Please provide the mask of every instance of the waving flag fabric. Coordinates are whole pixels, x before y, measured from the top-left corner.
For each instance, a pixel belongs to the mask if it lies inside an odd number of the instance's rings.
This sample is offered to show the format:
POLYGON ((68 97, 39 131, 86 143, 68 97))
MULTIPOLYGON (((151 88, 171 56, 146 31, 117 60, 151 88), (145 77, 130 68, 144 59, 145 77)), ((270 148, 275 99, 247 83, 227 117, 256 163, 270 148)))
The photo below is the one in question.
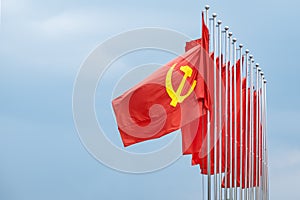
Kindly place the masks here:
POLYGON ((201 46, 197 45, 184 54, 171 61, 159 69, 140 83, 129 90, 119 97, 113 100, 112 104, 116 117, 118 127, 124 146, 127 146, 141 142, 161 137, 180 128, 184 125, 190 122, 204 114, 205 110, 202 105, 204 96, 203 89, 203 73, 204 67, 203 62, 205 55, 201 46))

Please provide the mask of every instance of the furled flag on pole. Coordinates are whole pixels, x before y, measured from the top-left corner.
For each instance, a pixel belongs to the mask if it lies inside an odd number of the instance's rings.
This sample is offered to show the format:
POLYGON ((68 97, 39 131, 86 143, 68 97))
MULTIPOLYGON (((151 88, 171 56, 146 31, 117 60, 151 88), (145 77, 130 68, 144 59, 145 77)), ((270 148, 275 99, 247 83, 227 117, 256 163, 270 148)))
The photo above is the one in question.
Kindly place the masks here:
MULTIPOLYGON (((190 123, 187 124, 181 128, 182 136, 182 151, 184 155, 193 154, 199 152, 205 139, 204 140, 207 130, 207 115, 205 114, 196 119, 190 123)), ((190 41, 186 43, 185 51, 189 51, 192 48, 200 44, 205 51, 203 54, 209 54, 209 31, 205 23, 204 18, 204 14, 202 11, 202 38, 190 41)), ((212 74, 213 65, 212 64, 203 69, 204 74, 206 82, 202 82, 201 88, 205 88, 201 92, 201 96, 203 97, 203 101, 199 101, 199 105, 203 105, 206 109, 210 109, 211 105, 211 99, 209 93, 208 88, 212 87, 212 83, 209 87, 207 84, 209 75, 208 73, 212 74)), ((213 62, 213 59, 205 57, 208 60, 203 60, 204 66, 206 62, 209 63, 213 62)), ((192 163, 195 164, 197 163, 192 163)))
MULTIPOLYGON (((259 140, 257 140, 256 128, 253 129, 253 139, 252 137, 253 145, 253 150, 250 150, 250 148, 245 149, 246 145, 245 146, 246 142, 245 138, 248 137, 248 142, 247 146, 250 147, 250 140, 251 142, 250 134, 245 132, 246 121, 245 120, 245 115, 246 111, 244 106, 242 113, 243 112, 244 117, 243 118, 243 140, 242 144, 238 142, 238 151, 240 151, 241 146, 242 148, 242 160, 243 166, 240 166, 240 157, 238 153, 237 158, 232 158, 234 159, 232 160, 237 159, 237 174, 239 174, 241 169, 242 171, 242 185, 239 183, 241 183, 240 176, 236 177, 232 176, 232 183, 233 183, 235 179, 237 183, 237 187, 239 187, 246 188, 260 186, 257 180, 258 174, 256 167, 253 168, 251 173, 250 171, 250 167, 251 153, 256 159, 257 155, 259 157, 260 167, 262 167, 262 160, 261 156, 262 152, 256 152, 257 146, 258 144, 260 148, 260 151, 261 151, 262 142, 261 144, 262 138, 262 127, 260 124, 259 136, 259 140), (247 166, 246 166, 245 162, 247 156, 247 166), (248 180, 246 184, 245 182, 246 178, 246 175, 248 180), (245 171, 246 167, 247 167, 247 175, 245 171), (253 181, 252 186, 251 183, 251 178, 253 181)), ((243 84, 243 105, 247 104, 246 103, 246 100, 245 95, 247 90, 248 90, 248 102, 250 102, 250 89, 248 88, 246 91, 245 84, 243 84)), ((222 182, 222 186, 223 188, 227 188, 234 187, 229 185, 225 186, 225 178, 227 178, 227 183, 230 183, 230 177, 229 172, 224 178, 222 182)), ((254 106, 253 110, 254 116, 254 122, 253 127, 257 127, 256 126, 256 117, 259 115, 256 115, 256 109, 255 109, 257 104, 255 100, 254 102, 254 106)), ((250 117, 250 103, 248 103, 248 120, 250 117)), ((257 94, 256 90, 253 94, 254 98, 254 100, 257 94)), ((257 162, 255 158, 254 161, 253 165, 256 166, 257 162)), ((248 123, 248 128, 250 125, 250 120, 246 123, 248 123)), ((234 174, 234 171, 231 173, 234 174)), ((239 137, 237 140, 239 141, 239 137)), ((238 123, 240 123, 239 120, 238 123)))
POLYGON ((113 108, 115 113, 116 119, 123 143, 125 147, 133 144, 161 137, 180 128, 184 125, 206 113, 202 103, 205 98, 203 91, 204 82, 203 73, 205 67, 209 66, 209 63, 203 64, 203 60, 208 60, 201 45, 197 45, 187 52, 166 64, 144 80, 123 94, 112 101, 113 108))
MULTIPOLYGON (((205 149, 201 148, 198 152, 194 153, 193 156, 192 164, 198 164, 200 165, 201 173, 203 174, 207 174, 208 170, 207 169, 207 154, 205 154, 205 149)), ((219 168, 220 170, 219 166, 217 166, 216 170, 218 171, 214 172, 214 166, 218 164, 216 163, 215 165, 214 160, 214 150, 216 147, 216 152, 219 152, 220 145, 213 145, 211 148, 210 153, 211 157, 210 164, 210 170, 211 174, 213 174, 220 173, 219 168)), ((237 86, 236 90, 239 91, 240 89, 240 77, 239 75, 241 71, 240 63, 239 59, 236 64, 237 72, 237 86)), ((225 142, 223 139, 221 143, 222 152, 224 152, 221 156, 222 156, 222 160, 225 160, 225 142)), ((224 85, 225 83, 225 75, 226 71, 225 70, 226 66, 222 66, 222 81, 224 85)), ((201 131, 204 129, 199 129, 197 133, 203 137, 208 133, 201 131)), ((225 172, 225 162, 221 162, 221 173, 225 172)), ((222 131, 222 138, 225 138, 225 130, 223 126, 222 131)), ((230 167, 229 163, 232 162, 232 159, 227 161, 227 167, 228 171, 230 167)), ((214 126, 210 128, 211 132, 210 134, 212 135, 214 126)), ((227 131, 227 132, 229 136, 227 137, 234 139, 235 138, 231 137, 230 137, 229 130, 227 131)), ((215 160, 219 160, 220 155, 218 154, 216 155, 217 159, 215 160)), ((217 137, 215 143, 219 144, 219 140, 217 137)), ((215 66, 218 66, 219 58, 217 58, 217 65, 215 66)), ((200 140, 195 140, 195 143, 202 141, 200 140)), ((238 128, 240 123, 238 120, 237 124, 238 128)), ((227 72, 229 79, 230 80, 229 72, 227 72)), ((236 125, 235 123, 231 125, 233 127, 232 128, 236 125)), ((227 102, 230 103, 229 96, 227 102)), ((223 110, 225 107, 225 105, 222 105, 223 110)), ((230 145, 230 141, 227 141, 228 142, 228 146, 230 145)), ((234 76, 230 79, 233 81, 234 76)), ((240 101, 238 97, 238 102, 240 101)), ((239 137, 237 139, 239 142, 239 137)), ((234 141, 231 143, 234 144, 234 141)), ((229 156, 226 157, 229 159, 229 156)), ((229 128, 229 124, 227 127, 229 128)), ((221 102, 224 103, 225 101, 221 102)), ((224 93, 223 96, 225 96, 224 93)), ((239 127, 238 130, 239 132, 239 127)))

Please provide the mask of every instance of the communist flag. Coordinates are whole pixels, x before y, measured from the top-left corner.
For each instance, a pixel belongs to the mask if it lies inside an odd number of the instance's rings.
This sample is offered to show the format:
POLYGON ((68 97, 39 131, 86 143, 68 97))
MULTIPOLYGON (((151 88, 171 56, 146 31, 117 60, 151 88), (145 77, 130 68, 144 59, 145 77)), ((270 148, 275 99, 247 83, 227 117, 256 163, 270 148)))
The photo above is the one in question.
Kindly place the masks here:
POLYGON ((205 111, 200 102, 205 98, 203 95, 203 69, 209 65, 202 64, 206 56, 202 47, 197 45, 184 54, 166 64, 144 80, 126 92, 112 101, 118 127, 124 146, 127 146, 141 142, 161 137, 180 128, 185 124, 189 123, 195 119, 200 117, 205 111))

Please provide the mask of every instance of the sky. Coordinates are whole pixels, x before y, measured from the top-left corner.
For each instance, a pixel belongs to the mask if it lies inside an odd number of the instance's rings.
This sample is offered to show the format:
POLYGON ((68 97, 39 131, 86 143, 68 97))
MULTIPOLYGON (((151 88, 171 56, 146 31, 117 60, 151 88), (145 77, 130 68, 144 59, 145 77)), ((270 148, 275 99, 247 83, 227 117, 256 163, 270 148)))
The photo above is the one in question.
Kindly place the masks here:
MULTIPOLYGON (((110 169, 93 158, 83 146, 77 133, 73 119, 72 106, 72 98, 74 83, 81 65, 93 49, 109 38, 122 32, 143 27, 157 27, 175 30, 193 38, 200 37, 200 13, 206 4, 211 5, 211 11, 217 13, 224 25, 228 25, 234 34, 253 54, 264 70, 268 83, 268 128, 270 179, 270 196, 272 200, 300 198, 298 182, 300 178, 300 103, 298 54, 300 27, 298 20, 300 16, 299 10, 300 2, 296 0, 276 1, 240 1, 234 0, 220 1, 196 0, 180 1, 160 0, 144 1, 131 0, 125 1, 73 1, 1 0, 0 49, 0 172, 0 200, 30 200, 41 199, 45 200, 76 199, 146 199, 201 199, 201 178, 198 167, 190 167, 190 157, 182 157, 170 166, 159 171, 145 174, 129 174, 110 169)), ((173 56, 169 54, 146 51, 142 55, 136 54, 113 64, 126 67, 144 62, 165 63, 173 56)), ((150 151, 170 141, 174 135, 161 140, 160 144, 145 144, 131 151, 150 151)), ((114 134, 106 136, 121 147, 115 124, 107 124, 106 129, 114 134)), ((96 113, 100 120, 107 117, 105 113, 96 113)), ((96 99, 106 98, 97 93, 96 99)), ((96 109, 100 107, 106 105, 96 104, 96 109)))

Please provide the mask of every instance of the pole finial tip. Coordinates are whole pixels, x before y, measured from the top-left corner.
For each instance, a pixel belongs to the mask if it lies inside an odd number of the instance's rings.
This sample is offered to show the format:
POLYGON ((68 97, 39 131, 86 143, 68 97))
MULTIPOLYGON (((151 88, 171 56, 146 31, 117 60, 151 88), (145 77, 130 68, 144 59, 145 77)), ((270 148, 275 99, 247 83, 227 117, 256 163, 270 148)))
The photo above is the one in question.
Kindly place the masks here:
POLYGON ((216 18, 218 16, 216 15, 218 14, 214 13, 212 14, 213 18, 216 18))
POLYGON ((257 63, 254 65, 258 68, 259 67, 259 63, 257 63))
POLYGON ((209 4, 208 6, 207 4, 205 7, 206 10, 209 10, 210 8, 209 4))
POLYGON ((230 29, 228 28, 230 27, 226 26, 224 27, 225 31, 228 31, 230 29))
POLYGON ((243 46, 243 44, 240 44, 239 47, 242 48, 243 46))
POLYGON ((230 37, 234 34, 231 32, 228 33, 229 37, 230 37))
POLYGON ((250 52, 249 49, 247 49, 244 51, 248 54, 250 52))
POLYGON ((236 38, 233 38, 233 39, 234 44, 237 40, 236 38))
POLYGON ((222 23, 221 19, 220 21, 219 19, 217 23, 219 24, 217 25, 219 25, 223 24, 222 23))

